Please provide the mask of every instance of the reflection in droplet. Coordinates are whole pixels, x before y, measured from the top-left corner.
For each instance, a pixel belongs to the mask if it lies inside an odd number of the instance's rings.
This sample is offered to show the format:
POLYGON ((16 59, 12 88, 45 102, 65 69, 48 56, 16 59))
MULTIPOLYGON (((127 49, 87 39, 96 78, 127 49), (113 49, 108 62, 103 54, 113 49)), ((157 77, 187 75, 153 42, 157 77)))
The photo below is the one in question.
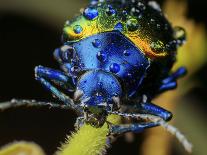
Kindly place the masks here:
POLYGON ((178 27, 178 26, 174 28, 174 36, 175 38, 178 42, 178 44, 181 44, 185 42, 186 38, 186 34, 185 30, 181 27, 178 27))
POLYGON ((91 20, 95 19, 98 15, 98 10, 97 10, 94 8, 86 8, 84 11, 84 17, 85 17, 90 20, 91 20))
POLYGON ((110 71, 114 73, 118 73, 120 70, 120 65, 116 63, 114 63, 110 65, 110 71))
POLYGON ((113 8, 111 5, 109 5, 106 11, 106 12, 109 16, 114 15, 116 14, 116 10, 114 9, 113 8))
POLYGON ((75 25, 73 28, 73 29, 76 34, 80 34, 83 30, 83 28, 79 25, 75 25))
POLYGON ((94 47, 99 48, 100 48, 102 44, 100 40, 99 39, 95 39, 92 43, 94 47))
POLYGON ((128 50, 126 50, 123 52, 124 56, 130 56, 131 52, 128 50))
POLYGON ((105 54, 101 51, 99 52, 98 52, 96 56, 99 61, 103 61, 103 63, 106 59, 106 54, 105 54))

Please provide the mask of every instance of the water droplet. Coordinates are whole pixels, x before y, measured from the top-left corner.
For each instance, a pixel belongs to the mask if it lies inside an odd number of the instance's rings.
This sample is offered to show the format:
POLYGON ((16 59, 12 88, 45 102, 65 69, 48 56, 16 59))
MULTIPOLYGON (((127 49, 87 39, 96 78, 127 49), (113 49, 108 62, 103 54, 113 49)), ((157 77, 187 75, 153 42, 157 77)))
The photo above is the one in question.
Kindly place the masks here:
POLYGON ((124 16, 127 16, 128 14, 126 10, 123 10, 122 13, 124 16))
POLYGON ((120 65, 116 63, 114 63, 110 65, 110 71, 114 73, 118 73, 120 70, 120 65))
POLYGON ((135 31, 139 28, 138 21, 135 19, 129 19, 127 22, 127 27, 129 31, 135 31))
POLYGON ((103 63, 106 59, 106 54, 105 54, 101 51, 99 52, 98 52, 96 56, 99 61, 103 61, 103 63))
POLYGON ((93 5, 94 5, 98 4, 99 0, 91 0, 90 4, 93 5))
POLYGON ((68 19, 65 23, 66 26, 69 26, 70 25, 70 21, 68 19))
POLYGON ((185 43, 186 38, 186 34, 185 30, 181 27, 178 27, 178 26, 174 28, 174 33, 175 31, 174 36, 176 40, 181 42, 181 45, 184 41, 185 43))
POLYGON ((129 50, 126 50, 123 52, 124 56, 130 56, 130 54, 131 54, 129 50))
POLYGON ((106 12, 109 16, 114 15, 116 14, 116 10, 114 9, 113 8, 111 5, 109 5, 106 11, 106 12))
POLYGON ((76 34, 80 34, 83 30, 83 28, 79 25, 75 25, 73 29, 76 34))
POLYGON ((98 15, 98 10, 97 10, 94 8, 86 8, 84 11, 84 17, 85 17, 90 20, 91 20, 95 19, 98 15))
POLYGON ((161 27, 161 25, 160 24, 156 24, 156 26, 159 30, 161 27))
POLYGON ((121 32, 122 30, 123 32, 123 27, 122 23, 118 22, 120 23, 118 23, 115 25, 114 30, 117 30, 121 32))
POLYGON ((149 1, 148 4, 150 7, 160 12, 161 10, 161 8, 157 2, 153 1, 149 1))
POLYGON ((164 50, 165 47, 163 42, 158 40, 159 41, 153 42, 152 42, 150 46, 152 50, 157 51, 155 52, 160 52, 164 50))
POLYGON ((99 39, 95 39, 92 43, 94 47, 99 48, 103 45, 102 44, 100 40, 99 39))
POLYGON ((121 18, 124 22, 125 21, 127 20, 127 16, 128 14, 126 10, 124 10, 123 9, 121 18))

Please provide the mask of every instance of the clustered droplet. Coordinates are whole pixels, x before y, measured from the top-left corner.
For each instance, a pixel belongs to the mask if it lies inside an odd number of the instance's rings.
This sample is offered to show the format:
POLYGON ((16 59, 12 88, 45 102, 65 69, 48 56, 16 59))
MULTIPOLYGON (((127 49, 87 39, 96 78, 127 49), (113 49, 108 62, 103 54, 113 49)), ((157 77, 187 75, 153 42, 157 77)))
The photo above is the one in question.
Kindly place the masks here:
POLYGON ((127 24, 127 27, 129 31, 136 31, 139 27, 139 25, 137 19, 131 18, 133 19, 129 19, 126 24, 127 24))
POLYGON ((112 8, 114 7, 110 6, 112 5, 108 5, 108 7, 106 11, 107 14, 111 16, 111 15, 115 15, 116 14, 116 10, 112 8))

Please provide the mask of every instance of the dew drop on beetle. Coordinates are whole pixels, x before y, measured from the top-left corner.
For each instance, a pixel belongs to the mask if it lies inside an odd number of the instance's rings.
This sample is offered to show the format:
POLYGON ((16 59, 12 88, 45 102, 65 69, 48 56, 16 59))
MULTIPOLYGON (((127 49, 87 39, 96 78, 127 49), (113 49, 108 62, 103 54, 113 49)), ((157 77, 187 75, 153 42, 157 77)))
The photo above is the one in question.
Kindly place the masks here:
POLYGON ((129 19, 126 24, 127 24, 127 27, 129 31, 136 31, 139 27, 138 21, 135 19, 129 19))
POLYGON ((94 47, 99 48, 100 48, 102 44, 100 40, 99 39, 95 39, 92 43, 94 47))
POLYGON ((131 54, 129 50, 126 50, 123 52, 124 56, 130 56, 130 54, 131 54))
POLYGON ((73 29, 76 34, 80 34, 83 30, 83 28, 79 25, 75 25, 73 29))
POLYGON ((175 39, 181 42, 181 45, 184 41, 185 43, 186 37, 186 33, 184 29, 178 26, 177 25, 174 29, 174 35, 175 39))
POLYGON ((110 65, 110 71, 114 73, 118 73, 120 70, 120 65, 116 63, 114 63, 110 65))
POLYGON ((105 54, 101 51, 99 52, 98 52, 96 56, 98 60, 104 62, 106 59, 106 54, 105 54))
POLYGON ((95 19, 98 15, 98 10, 97 10, 94 8, 86 8, 84 11, 84 17, 85 17, 90 20, 91 20, 95 19))

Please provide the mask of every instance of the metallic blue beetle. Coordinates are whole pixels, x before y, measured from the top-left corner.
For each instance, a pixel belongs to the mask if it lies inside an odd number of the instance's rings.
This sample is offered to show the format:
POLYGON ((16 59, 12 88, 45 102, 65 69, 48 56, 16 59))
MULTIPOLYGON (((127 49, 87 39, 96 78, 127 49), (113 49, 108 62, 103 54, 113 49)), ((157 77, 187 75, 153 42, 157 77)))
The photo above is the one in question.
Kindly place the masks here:
MULTIPOLYGON (((186 73, 186 69, 182 67, 172 74, 170 71, 176 57, 176 50, 178 46, 182 44, 185 39, 184 35, 179 35, 184 30, 180 28, 173 29, 158 8, 141 0, 125 1, 118 0, 102 1, 93 0, 89 6, 82 13, 71 22, 66 22, 63 35, 64 43, 62 47, 55 50, 54 57, 59 63, 63 71, 56 70, 40 66, 35 68, 36 79, 49 89, 53 95, 60 99, 63 103, 80 114, 78 121, 78 127, 83 122, 88 123, 95 127, 101 127, 106 121, 108 114, 115 114, 123 116, 132 116, 136 114, 148 114, 156 116, 166 121, 172 119, 172 114, 168 111, 152 103, 151 100, 157 95, 165 91, 175 88, 177 79, 186 73), (65 90, 65 93, 59 91, 57 87, 65 90)), ((117 125, 109 124, 111 134, 119 134, 127 132, 140 132, 145 129, 160 125, 159 122, 145 122, 141 123, 136 123, 125 125, 117 125)))

